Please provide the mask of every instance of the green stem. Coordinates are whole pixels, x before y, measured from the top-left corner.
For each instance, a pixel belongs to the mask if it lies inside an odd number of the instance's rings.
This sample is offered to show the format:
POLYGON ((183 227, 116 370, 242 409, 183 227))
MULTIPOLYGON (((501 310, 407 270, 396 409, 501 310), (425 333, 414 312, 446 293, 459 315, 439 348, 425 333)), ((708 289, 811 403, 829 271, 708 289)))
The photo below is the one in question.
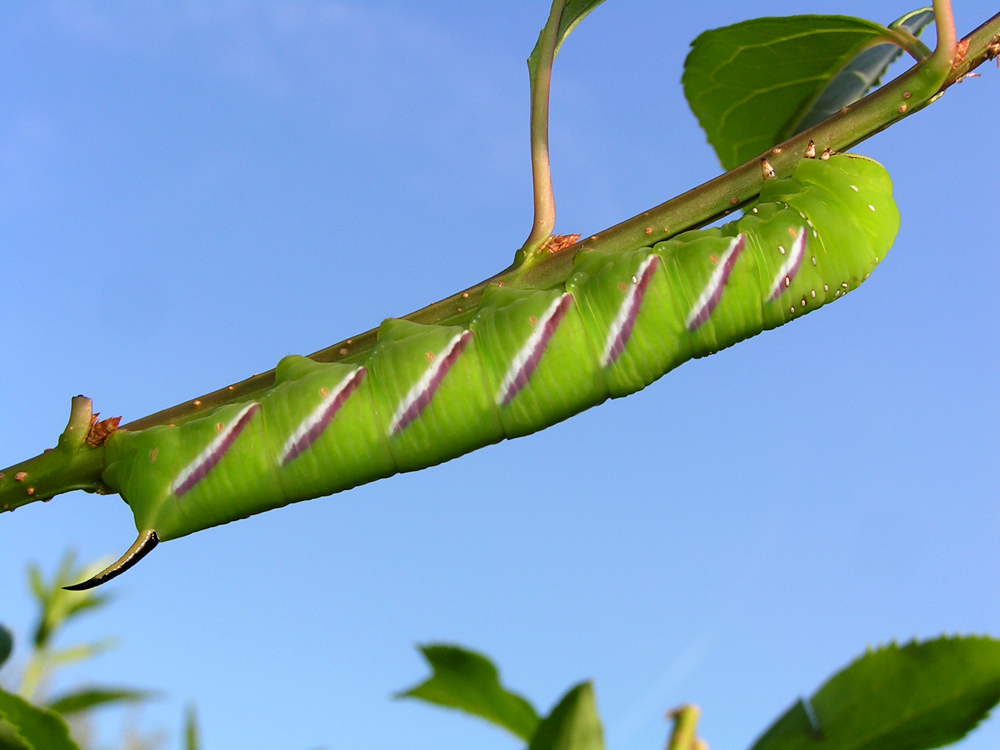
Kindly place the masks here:
POLYGON ((517 283, 530 286, 543 285, 546 277, 567 277, 572 268, 572 251, 593 248, 608 251, 621 251, 654 244, 682 231, 705 224, 756 199, 763 182, 760 166, 760 157, 766 156, 778 176, 788 176, 801 158, 810 139, 820 149, 847 150, 924 106, 935 98, 947 83, 956 49, 954 29, 949 0, 936 0, 934 4, 939 46, 931 56, 896 79, 824 121, 726 173, 639 215, 584 240, 563 252, 545 257, 537 264, 518 273, 517 283))
MULTIPOLYGON (((534 264, 515 264, 487 280, 408 315, 404 318, 423 324, 459 324, 469 320, 486 285, 500 283, 527 288, 553 288, 565 282, 573 270, 574 255, 582 249, 625 250, 648 246, 690 228, 700 226, 755 199, 763 182, 758 157, 745 164, 648 211, 553 254, 542 254, 534 264)), ((949 0, 936 0, 935 9, 938 26, 938 49, 921 64, 838 114, 767 152, 768 159, 778 175, 789 175, 811 139, 821 148, 844 151, 925 106, 947 88, 987 60, 1000 34, 1000 14, 994 16, 956 46, 949 0), (953 65, 956 48, 965 51, 961 60, 953 65)), ((3 471, 0 477, 0 510, 8 510, 73 489, 103 491, 100 475, 104 467, 103 448, 70 443, 68 435, 79 434, 67 427, 57 448, 3 471), (19 481, 13 477, 22 471, 27 475, 19 481)), ((190 420, 218 406, 254 397, 274 384, 273 370, 127 424, 122 429, 136 430, 190 420)), ((376 340, 376 328, 309 355, 318 362, 355 362, 364 359, 376 340)))
POLYGON ((937 37, 937 46, 931 58, 932 66, 947 73, 951 68, 956 56, 956 33, 951 5, 951 0, 933 0, 933 6, 937 37))
MULTIPOLYGON (((476 307, 483 290, 492 283, 517 284, 532 288, 552 288, 565 282, 571 273, 576 252, 586 247, 608 250, 647 246, 680 232, 709 222, 754 198, 762 184, 759 159, 755 158, 743 165, 648 211, 581 241, 555 254, 549 254, 529 270, 517 263, 490 278, 405 316, 410 321, 426 324, 451 324, 463 322, 476 307)), ((843 150, 858 143, 902 117, 897 102, 914 102, 910 84, 917 82, 932 89, 940 73, 935 73, 925 82, 927 61, 854 104, 848 111, 841 112, 783 144, 781 155, 769 154, 772 165, 789 174, 809 140, 828 145, 835 150, 843 150)), ((273 370, 124 425, 126 429, 137 430, 156 425, 186 421, 220 405, 252 397, 274 384, 273 370)), ((952 72, 941 88, 947 87, 985 61, 990 42, 1000 31, 999 13, 971 34, 969 48, 962 66, 952 72)), ((375 342, 377 329, 372 329, 308 355, 317 362, 355 362, 363 360, 375 342)))
POLYGON ((700 715, 700 710, 698 706, 691 704, 678 707, 667 713, 667 717, 674 720, 673 729, 665 750, 695 750, 698 740, 696 735, 697 725, 700 715))
POLYGON ((18 694, 27 701, 31 701, 40 682, 43 668, 42 661, 40 655, 36 652, 30 659, 23 672, 21 683, 18 689, 18 694))
POLYGON ((533 227, 518 256, 523 260, 530 258, 541 248, 553 231, 556 213, 551 174, 548 139, 548 128, 551 75, 557 45, 559 26, 562 18, 565 0, 554 0, 546 24, 541 33, 539 44, 539 54, 530 87, 530 130, 532 177, 534 201, 533 227))
POLYGON ((932 52, 922 41, 912 34, 904 29, 889 27, 893 33, 893 37, 887 40, 891 43, 899 47, 913 58, 915 62, 920 62, 927 58, 932 52))
POLYGON ((0 511, 12 511, 26 504, 40 500, 46 500, 58 494, 77 489, 99 492, 105 488, 100 479, 100 474, 104 467, 104 446, 93 447, 86 443, 92 420, 92 405, 90 400, 82 396, 72 398, 71 415, 66 428, 60 436, 56 447, 34 458, 0 472, 0 511))

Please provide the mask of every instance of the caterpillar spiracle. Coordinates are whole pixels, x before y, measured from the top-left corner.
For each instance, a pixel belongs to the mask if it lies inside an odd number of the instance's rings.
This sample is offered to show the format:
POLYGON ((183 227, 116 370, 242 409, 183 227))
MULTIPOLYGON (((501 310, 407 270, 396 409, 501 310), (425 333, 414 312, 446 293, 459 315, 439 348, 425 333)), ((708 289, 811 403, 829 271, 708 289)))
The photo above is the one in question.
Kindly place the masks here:
POLYGON ((377 342, 361 363, 319 363, 300 356, 287 356, 277 365, 275 385, 254 400, 226 405, 184 424, 113 433, 107 440, 104 482, 131 506, 140 536, 123 558, 79 587, 93 587, 125 571, 161 540, 172 539, 291 503, 334 493, 399 472, 412 471, 443 462, 489 444, 535 432, 600 403, 638 391, 691 358, 704 356, 807 314, 857 288, 890 249, 899 224, 890 178, 881 165, 863 157, 836 154, 828 160, 803 159, 789 178, 765 181, 758 203, 741 218, 718 228, 690 231, 654 245, 621 252, 582 250, 574 257, 574 271, 563 287, 544 290, 489 287, 467 326, 425 325, 390 318, 380 325, 377 342))

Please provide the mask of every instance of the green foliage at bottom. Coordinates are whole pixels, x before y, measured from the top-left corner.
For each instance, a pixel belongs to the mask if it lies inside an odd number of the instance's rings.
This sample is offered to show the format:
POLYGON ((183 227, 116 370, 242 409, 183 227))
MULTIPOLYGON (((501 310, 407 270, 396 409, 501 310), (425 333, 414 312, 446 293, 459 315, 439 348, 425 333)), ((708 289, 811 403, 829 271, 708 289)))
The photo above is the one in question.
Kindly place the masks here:
MULTIPOLYGON (((69 689, 56 696, 49 695, 47 688, 64 667, 86 661, 110 648, 109 640, 60 647, 56 645, 66 626, 88 612, 96 612, 110 601, 109 596, 88 592, 69 592, 62 587, 104 568, 104 561, 81 567, 77 565, 72 554, 66 554, 51 580, 47 579, 37 566, 32 565, 28 572, 29 587, 38 609, 37 620, 25 641, 28 648, 19 676, 8 684, 15 686, 17 695, 0 690, 0 750, 79 750, 80 745, 87 747, 93 713, 100 708, 143 703, 156 696, 153 692, 128 688, 86 685, 69 689), (73 721, 73 733, 71 737, 66 719, 73 721)), ((0 666, 9 667, 4 664, 13 649, 13 637, 5 627, 0 626, 0 666)), ((131 738, 124 747, 152 747, 144 738, 131 738)))
POLYGON ((456 708, 489 721, 525 740, 530 740, 538 727, 539 719, 535 709, 523 698, 506 690, 500 683, 498 671, 489 659, 477 653, 449 645, 428 645, 420 649, 435 673, 423 683, 399 694, 398 697, 410 697, 446 707, 456 708))
POLYGON ((12 746, 18 750, 25 748, 32 750, 79 750, 78 746, 70 739, 67 724, 54 712, 34 706, 18 696, 0 690, 0 716, 10 728, 14 737, 23 744, 12 746))
MULTIPOLYGON (((1000 701, 1000 640, 983 637, 944 637, 930 641, 886 646, 866 653, 827 681, 811 698, 798 701, 763 734, 750 750, 930 750, 957 741, 979 724, 1000 701)), ((529 750, 604 750, 603 734, 591 683, 585 681, 570 690, 543 721, 536 723, 527 735, 529 703, 500 686, 497 669, 486 657, 454 646, 435 645, 422 648, 435 673, 431 679, 400 695, 459 709, 501 725, 529 742, 529 750)), ((670 745, 670 750, 687 750, 706 746, 695 737, 693 723, 683 735, 687 739, 683 748, 670 745)), ((685 715, 697 721, 697 710, 690 707, 685 715)))
POLYGON ((604 750, 603 731, 597 711, 593 688, 590 682, 584 682, 571 689, 560 701, 545 720, 539 726, 530 743, 529 750, 604 750))
POLYGON ((186 710, 184 728, 184 750, 200 750, 200 742, 198 724, 195 710, 193 706, 189 706, 186 710))
POLYGON ((13 648, 13 637, 9 630, 0 623, 0 667, 9 657, 13 648))
POLYGON ((800 700, 755 743, 752 750, 925 750, 956 742, 975 727, 1000 700, 1000 641, 982 637, 958 637, 883 647, 866 653, 823 685, 810 699, 800 700))

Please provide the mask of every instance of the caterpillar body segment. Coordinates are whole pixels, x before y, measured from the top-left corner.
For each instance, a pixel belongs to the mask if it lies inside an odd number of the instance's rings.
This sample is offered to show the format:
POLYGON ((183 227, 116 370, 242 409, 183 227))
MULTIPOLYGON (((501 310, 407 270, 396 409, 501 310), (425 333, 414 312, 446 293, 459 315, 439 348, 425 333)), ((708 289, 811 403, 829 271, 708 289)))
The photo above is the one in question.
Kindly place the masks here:
POLYGON ((498 410, 505 438, 519 437, 544 428, 605 400, 608 396, 591 343, 587 337, 578 297, 566 289, 531 291, 502 288, 488 296, 472 323, 472 329, 481 343, 479 348, 492 400, 498 410))
POLYGON ((583 250, 576 255, 574 272, 564 286, 543 291, 494 286, 486 290, 468 326, 424 325, 398 319, 381 324, 377 343, 362 362, 322 364, 297 356, 287 357, 278 365, 275 385, 255 400, 223 406, 194 421, 133 432, 118 430, 107 439, 104 481, 132 506, 138 529, 163 541, 290 503, 337 492, 384 476, 437 464, 488 444, 534 432, 608 399, 636 392, 690 358, 705 356, 818 308, 858 286, 890 248, 899 221, 886 171, 870 159, 841 155, 825 160, 802 160, 790 178, 767 180, 756 205, 740 219, 717 228, 687 232, 653 246, 622 252, 583 250))

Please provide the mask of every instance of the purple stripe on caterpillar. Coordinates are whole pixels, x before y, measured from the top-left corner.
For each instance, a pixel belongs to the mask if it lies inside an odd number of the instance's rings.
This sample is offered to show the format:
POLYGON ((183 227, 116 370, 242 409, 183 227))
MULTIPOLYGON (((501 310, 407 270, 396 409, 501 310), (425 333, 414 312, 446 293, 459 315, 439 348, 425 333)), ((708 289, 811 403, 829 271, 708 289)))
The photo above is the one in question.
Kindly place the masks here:
POLYGON ((601 366, 605 367, 615 362, 624 350, 625 346, 631 335, 646 290, 651 282, 658 265, 659 257, 652 253, 641 264, 634 282, 627 293, 609 330, 601 360, 601 366))
POLYGON ((283 448, 279 463, 284 466, 308 449, 314 441, 320 437, 349 397, 367 374, 366 368, 360 367, 345 376, 340 382, 298 426, 286 442, 283 448))
POLYGON ((690 331, 694 331, 706 322, 720 301, 726 284, 733 268, 740 254, 746 246, 746 236, 741 232, 733 239, 721 258, 692 308, 686 320, 686 326, 690 331))
POLYGON ((465 330, 451 339, 449 343, 434 359, 431 365, 420 379, 414 384, 398 406, 388 431, 388 435, 395 435, 401 432, 418 417, 430 402, 444 378, 468 343, 473 337, 472 330, 465 330))
POLYGON ((496 397, 496 402, 502 406, 507 405, 527 384, 538 364, 549 342, 573 300, 573 294, 566 292, 552 302, 536 325, 535 329, 525 344, 514 357, 506 373, 496 397))
POLYGON ((777 299, 789 286, 799 270, 805 251, 807 239, 806 228, 802 226, 796 236, 787 257, 778 271, 772 284, 768 298, 772 301, 777 299))
POLYGON ((243 407, 234 419, 230 421, 199 455, 178 474, 171 486, 172 491, 176 497, 180 497, 189 491, 199 482, 206 477, 213 468, 219 463, 238 436, 249 423, 260 408, 260 403, 254 402, 243 407))

